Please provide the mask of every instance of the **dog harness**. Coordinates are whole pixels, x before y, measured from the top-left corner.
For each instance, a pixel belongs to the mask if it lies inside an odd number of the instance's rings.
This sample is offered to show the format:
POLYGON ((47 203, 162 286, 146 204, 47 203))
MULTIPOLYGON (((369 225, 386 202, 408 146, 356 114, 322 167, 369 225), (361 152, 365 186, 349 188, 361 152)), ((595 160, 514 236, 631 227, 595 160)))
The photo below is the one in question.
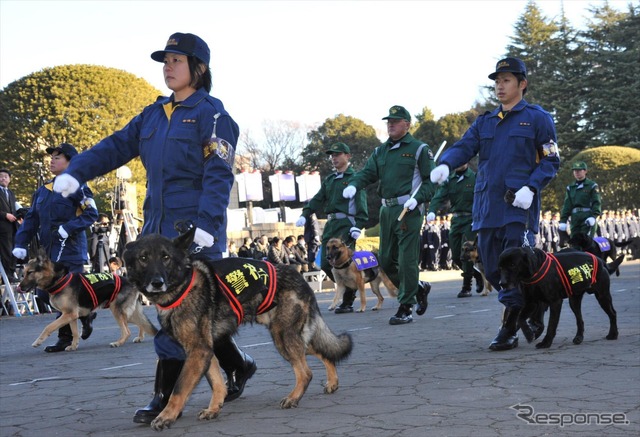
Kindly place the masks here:
POLYGON ((83 306, 91 307, 92 311, 100 305, 100 302, 105 302, 103 308, 108 308, 122 288, 122 277, 108 273, 93 273, 89 274, 69 273, 62 277, 46 290, 51 295, 55 295, 59 293, 68 286, 75 287, 86 292, 79 294, 79 303, 83 306))
POLYGON ((256 296, 261 295, 263 299, 256 311, 256 315, 266 312, 275 306, 274 300, 277 283, 277 275, 274 265, 268 262, 237 257, 233 257, 211 262, 218 285, 227 299, 238 320, 238 326, 242 323, 245 315, 242 303, 248 302, 256 296))
POLYGON ((604 252, 611 250, 611 245, 608 239, 604 237, 593 237, 594 242, 598 245, 601 251, 604 252))
MULTIPOLYGON (((537 272, 527 281, 521 281, 526 285, 532 285, 537 283, 544 279, 551 268, 553 266, 558 275, 561 283, 567 296, 570 297, 573 295, 572 288, 572 282, 567 275, 567 273, 557 257, 549 253, 545 253, 545 259, 537 272)), ((591 285, 595 285, 598 266, 597 258, 592 253, 586 253, 591 257, 593 265, 593 270, 591 273, 591 285)), ((572 273, 573 267, 569 272, 571 277, 573 277, 572 273)))

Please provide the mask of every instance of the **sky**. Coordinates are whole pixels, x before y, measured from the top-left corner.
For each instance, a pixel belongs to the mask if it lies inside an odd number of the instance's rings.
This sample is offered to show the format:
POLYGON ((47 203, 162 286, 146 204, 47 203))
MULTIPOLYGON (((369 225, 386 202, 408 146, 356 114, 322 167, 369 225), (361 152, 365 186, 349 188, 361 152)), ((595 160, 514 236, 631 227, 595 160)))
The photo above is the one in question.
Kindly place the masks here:
MULTIPOLYGON (((31 73, 50 67, 71 64, 94 64, 124 70, 146 80, 164 95, 170 94, 163 81, 162 65, 150 59, 151 52, 163 49, 168 38, 174 32, 194 33, 203 38, 210 47, 213 78, 213 95, 221 99, 242 130, 257 138, 261 136, 263 121, 294 121, 311 130, 339 114, 355 117, 374 127, 383 138, 385 126, 381 119, 392 105, 403 105, 413 114, 419 114, 426 105, 438 118, 446 114, 466 111, 482 98, 482 88, 492 83, 487 77, 509 44, 516 22, 525 11, 526 0, 322 1, 110 1, 0 0, 0 88, 31 73)), ((573 27, 584 27, 590 5, 602 5, 603 1, 564 0, 565 12, 573 27)), ((561 0, 538 0, 537 4, 548 18, 560 16, 561 0)), ((619 10, 627 10, 628 1, 609 0, 609 4, 619 10)), ((535 86, 535 78, 530 78, 531 86, 535 86)))

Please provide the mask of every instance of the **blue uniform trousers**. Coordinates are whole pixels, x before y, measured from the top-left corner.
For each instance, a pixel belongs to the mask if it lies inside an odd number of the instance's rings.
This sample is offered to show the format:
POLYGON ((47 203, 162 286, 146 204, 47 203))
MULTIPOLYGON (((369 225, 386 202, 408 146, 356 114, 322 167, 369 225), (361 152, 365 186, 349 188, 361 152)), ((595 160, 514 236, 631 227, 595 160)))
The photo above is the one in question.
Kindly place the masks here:
MULTIPOLYGON (((507 289, 501 289, 499 285, 500 277, 500 273, 498 267, 499 256, 506 248, 519 247, 523 245, 526 228, 524 223, 512 222, 500 228, 492 228, 480 229, 478 232, 478 244, 481 259, 484 265, 485 273, 487 279, 495 289, 499 291, 498 296, 499 301, 506 307, 522 308, 524 305, 524 299, 519 288, 507 289)), ((532 231, 528 231, 526 235, 529 244, 533 247, 535 243, 535 235, 532 231)))

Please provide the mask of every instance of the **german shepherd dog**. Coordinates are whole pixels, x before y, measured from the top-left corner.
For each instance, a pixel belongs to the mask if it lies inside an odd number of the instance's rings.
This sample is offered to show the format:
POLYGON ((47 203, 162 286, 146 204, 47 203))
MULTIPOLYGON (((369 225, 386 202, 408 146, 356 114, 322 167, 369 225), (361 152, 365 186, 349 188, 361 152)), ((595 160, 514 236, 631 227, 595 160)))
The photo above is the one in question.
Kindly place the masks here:
POLYGON ((486 278, 482 261, 480 259, 477 244, 477 238, 473 241, 467 241, 463 242, 462 249, 461 260, 464 262, 472 262, 475 270, 481 274, 484 285, 484 289, 481 294, 481 296, 488 296, 492 290, 492 286, 486 278))
POLYGON ((129 321, 139 326, 139 335, 133 339, 134 344, 143 341, 145 332, 153 337, 158 331, 144 314, 137 289, 124 278, 105 273, 87 274, 71 274, 62 264, 51 261, 44 250, 40 249, 36 257, 28 261, 24 269, 24 277, 18 286, 19 290, 28 291, 36 287, 48 292, 51 306, 61 312, 61 316, 45 327, 32 346, 37 347, 54 332, 64 325, 69 324, 73 335, 72 344, 65 349, 70 352, 77 349, 80 337, 78 332, 77 319, 88 315, 98 307, 105 308, 109 307, 121 330, 121 335, 118 340, 110 343, 110 347, 118 347, 123 345, 131 335, 128 325, 129 321))
POLYGON ((353 255, 353 251, 339 238, 332 238, 327 242, 326 257, 329 263, 332 267, 332 271, 337 286, 336 293, 332 302, 328 309, 333 311, 341 301, 346 288, 358 289, 361 303, 360 309, 356 312, 364 312, 366 309, 366 301, 365 284, 369 282, 372 292, 378 297, 378 301, 371 311, 379 310, 382 306, 384 299, 380 291, 380 283, 383 282, 391 297, 396 297, 398 290, 379 266, 372 268, 359 271, 352 259, 353 255))
POLYGON ((326 324, 322 317, 312 289, 295 269, 287 265, 273 265, 267 262, 242 258, 228 258, 217 261, 193 259, 188 252, 193 239, 195 227, 173 240, 156 234, 144 236, 127 245, 124 256, 130 279, 149 300, 156 305, 162 329, 185 348, 186 359, 167 406, 151 424, 152 429, 161 430, 172 425, 183 409, 190 395, 204 374, 213 390, 209 406, 198 413, 198 420, 209 420, 217 417, 223 405, 227 390, 214 349, 218 339, 235 334, 240 324, 257 322, 268 327, 277 351, 291 364, 296 380, 295 388, 279 403, 281 408, 296 408, 312 378, 312 372, 307 363, 306 354, 316 355, 326 367, 327 379, 323 392, 333 394, 339 387, 336 363, 350 356, 353 345, 351 336, 346 332, 336 336, 326 324))
POLYGON ((539 249, 531 248, 509 248, 502 252, 499 259, 499 266, 501 275, 500 286, 506 288, 520 287, 526 303, 519 316, 518 325, 529 342, 533 341, 534 333, 525 321, 540 302, 548 304, 550 309, 550 315, 546 334, 542 341, 536 344, 536 348, 549 348, 555 336, 562 306, 563 299, 568 298, 577 323, 577 332, 573 340, 574 345, 582 343, 584 335, 584 323, 581 311, 581 302, 585 293, 594 294, 600 306, 609 317, 610 325, 606 339, 613 340, 618 338, 617 318, 610 292, 610 276, 623 260, 622 256, 616 259, 613 263, 607 264, 601 259, 589 253, 574 251, 561 252, 554 254, 549 254, 539 249))
MULTIPOLYGON (((579 249, 583 251, 591 253, 605 261, 605 263, 609 257, 612 261, 615 261, 617 257, 617 251, 616 247, 625 247, 628 243, 621 244, 615 242, 608 238, 602 237, 596 237, 601 241, 597 241, 586 233, 575 233, 570 236, 568 243, 571 247, 579 249)), ((616 276, 620 275, 619 269, 615 269, 616 276)))

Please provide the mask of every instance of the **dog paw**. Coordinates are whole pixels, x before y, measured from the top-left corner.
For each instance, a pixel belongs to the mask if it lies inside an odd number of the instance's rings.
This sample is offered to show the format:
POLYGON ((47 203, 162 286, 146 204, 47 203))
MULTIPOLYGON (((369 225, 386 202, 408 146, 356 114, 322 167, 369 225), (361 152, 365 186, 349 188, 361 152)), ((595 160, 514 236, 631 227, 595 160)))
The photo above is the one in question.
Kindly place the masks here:
POLYGON ((174 419, 168 419, 164 418, 160 416, 156 417, 151 423, 151 428, 155 430, 156 431, 161 431, 166 428, 170 428, 171 426, 175 421, 174 419))
POLYGON ((582 343, 583 341, 583 336, 576 335, 573 340, 573 344, 578 345, 582 343))
POLYGON ((325 394, 329 394, 333 393, 338 390, 339 386, 337 383, 333 384, 326 383, 325 385, 324 383, 324 392, 325 394))
POLYGON ((618 338, 618 333, 616 332, 614 333, 609 333, 606 337, 607 340, 617 340, 618 338))
POLYGON ((68 346, 65 349, 65 351, 76 351, 78 346, 73 344, 68 346))
POLYGON ((37 347, 42 344, 42 340, 37 340, 32 343, 32 347, 36 348, 37 347))
POLYGON ((143 341, 143 337, 136 337, 133 339, 133 343, 141 343, 143 341))
POLYGON ((536 348, 539 349, 548 348, 551 346, 552 342, 550 341, 544 341, 543 339, 543 341, 536 344, 536 348))
POLYGON ((489 294, 489 290, 488 292, 485 288, 485 292, 484 290, 480 295, 484 297, 488 296, 489 294))
POLYGON ((377 306, 376 306, 372 308, 371 311, 377 311, 381 308, 377 306))
POLYGON ((336 307, 335 305, 331 305, 327 308, 329 311, 333 311, 336 307))
POLYGON ((111 342, 110 345, 111 348, 116 348, 122 345, 118 342, 111 342))
POLYGON ((208 409, 204 409, 199 412, 197 416, 198 420, 210 420, 214 419, 219 415, 220 409, 214 410, 208 409))
POLYGON ((364 308, 359 308, 361 309, 357 309, 356 312, 358 313, 362 313, 366 311, 366 308, 362 309, 364 308))
POLYGON ((280 403, 280 407, 283 409, 297 408, 299 400, 287 397, 286 397, 282 399, 280 403))

